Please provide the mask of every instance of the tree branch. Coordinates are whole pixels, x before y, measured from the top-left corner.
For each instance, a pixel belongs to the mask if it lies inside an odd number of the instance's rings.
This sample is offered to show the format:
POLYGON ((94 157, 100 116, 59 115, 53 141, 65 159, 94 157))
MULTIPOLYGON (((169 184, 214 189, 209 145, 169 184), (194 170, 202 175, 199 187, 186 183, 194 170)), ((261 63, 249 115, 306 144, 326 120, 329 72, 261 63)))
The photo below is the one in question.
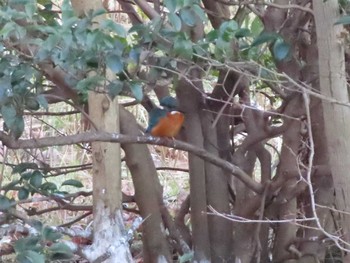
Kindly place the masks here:
POLYGON ((0 134, 0 139, 3 143, 3 144, 12 149, 28 149, 41 148, 53 146, 69 145, 73 144, 90 142, 94 141, 105 142, 113 142, 125 144, 135 143, 138 144, 151 144, 164 146, 190 152, 205 160, 218 166, 236 177, 244 183, 251 189, 256 192, 262 194, 264 189, 263 186, 252 179, 251 177, 238 167, 206 151, 205 149, 196 147, 192 145, 181 141, 163 138, 148 136, 131 136, 122 134, 99 131, 100 132, 87 132, 79 134, 61 137, 48 137, 37 139, 31 139, 17 140, 1 131, 0 134))

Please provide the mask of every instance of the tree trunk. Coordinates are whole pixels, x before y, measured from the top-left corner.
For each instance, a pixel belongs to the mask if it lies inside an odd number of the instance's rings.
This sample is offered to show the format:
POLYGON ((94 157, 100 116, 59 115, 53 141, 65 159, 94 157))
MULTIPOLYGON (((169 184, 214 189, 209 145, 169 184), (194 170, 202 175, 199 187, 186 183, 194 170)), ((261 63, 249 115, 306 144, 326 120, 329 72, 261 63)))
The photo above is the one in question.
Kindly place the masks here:
MULTIPOLYGON (((106 262, 132 262, 132 259, 128 243, 125 239, 124 226, 122 214, 121 197, 120 145, 112 143, 92 142, 93 160, 93 199, 94 221, 94 243, 84 251, 88 259, 92 262, 97 259, 106 257, 106 262)), ((119 128, 116 119, 118 119, 118 104, 116 100, 111 101, 107 95, 91 92, 89 95, 89 110, 92 121, 97 125, 98 129, 110 132, 119 132, 119 128)))
MULTIPOLYGON (((122 146, 125 152, 126 158, 126 163, 131 173, 135 189, 135 198, 139 208, 141 215, 145 221, 142 226, 143 232, 143 257, 145 263, 156 263, 171 262, 171 257, 167 240, 166 240, 160 208, 161 201, 158 199, 162 197, 162 189, 157 176, 157 172, 147 145, 133 144, 126 144, 122 146)), ((134 116, 122 107, 120 111, 121 127, 122 134, 138 136, 140 135, 139 127, 134 116)))
MULTIPOLYGON (((206 214, 207 208, 206 183, 205 180, 205 162, 193 154, 189 153, 190 190, 191 223, 192 225, 192 238, 195 262, 210 262, 210 248, 208 226, 208 218, 206 214)), ((181 109, 186 113, 185 123, 184 124, 186 136, 188 142, 199 147, 203 147, 203 139, 200 116, 201 104, 201 94, 191 86, 185 79, 181 79, 178 84, 177 91, 181 109)), ((195 74, 191 75, 195 78, 195 74)))
MULTIPOLYGON (((90 262, 98 261, 109 262, 116 262, 120 261, 127 262, 133 262, 129 248, 129 244, 125 238, 125 231, 122 213, 121 174, 120 144, 107 143, 101 142, 92 142, 93 164, 93 193, 94 233, 94 240, 92 245, 83 251, 90 262)), ((92 91, 88 96, 89 111, 91 119, 98 130, 110 132, 119 133, 119 109, 117 99, 112 100, 105 94, 96 93, 92 91)), ((90 1, 72 0, 71 3, 76 13, 80 16, 84 15, 88 10, 97 10, 103 8, 101 1, 90 1)), ((96 27, 106 18, 104 16, 95 17, 96 27)))
MULTIPOLYGON (((335 0, 321 1, 317 0, 313 0, 314 14, 316 29, 319 58, 319 68, 320 90, 321 94, 327 98, 336 100, 343 103, 349 103, 349 97, 346 80, 344 50, 344 44, 341 38, 341 33, 344 28, 340 25, 334 25, 339 17, 339 3, 335 0)), ((349 140, 350 136, 350 127, 349 123, 350 117, 350 110, 349 106, 345 106, 330 102, 325 99, 322 102, 325 125, 325 132, 329 156, 329 162, 334 184, 335 191, 336 207, 340 211, 350 213, 350 182, 348 176, 350 169, 350 144, 349 140)), ((339 224, 342 232, 342 238, 349 242, 350 238, 350 216, 340 212, 339 217, 340 220, 339 224)))

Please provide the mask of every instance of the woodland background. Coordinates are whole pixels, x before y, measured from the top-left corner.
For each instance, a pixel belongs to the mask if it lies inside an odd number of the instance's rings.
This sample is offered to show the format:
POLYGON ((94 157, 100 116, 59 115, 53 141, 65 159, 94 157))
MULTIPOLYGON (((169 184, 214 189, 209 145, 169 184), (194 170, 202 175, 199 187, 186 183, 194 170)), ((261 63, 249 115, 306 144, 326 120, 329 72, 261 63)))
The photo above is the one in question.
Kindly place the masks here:
POLYGON ((350 52, 349 45, 350 3, 346 0, 218 0, 139 0, 99 1, 1 0, 0 6, 0 112, 2 117, 0 187, 0 257, 2 262, 249 262, 348 262, 350 247, 350 160, 350 116, 348 82, 350 52), (184 127, 177 138, 154 138, 144 133, 149 111, 158 105, 159 99, 170 95, 176 97, 185 116, 184 127))

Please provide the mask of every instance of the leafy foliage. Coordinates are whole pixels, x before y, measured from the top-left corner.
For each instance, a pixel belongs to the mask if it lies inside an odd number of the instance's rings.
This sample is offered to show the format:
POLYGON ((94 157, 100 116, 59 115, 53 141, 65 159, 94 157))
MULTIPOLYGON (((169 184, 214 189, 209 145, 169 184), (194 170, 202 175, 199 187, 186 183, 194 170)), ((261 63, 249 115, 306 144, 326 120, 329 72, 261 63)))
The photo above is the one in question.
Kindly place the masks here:
POLYGON ((37 228, 38 232, 36 235, 25 237, 20 239, 16 241, 14 245, 14 249, 16 253, 16 260, 20 263, 34 262, 33 263, 57 260, 71 259, 74 256, 71 250, 66 244, 59 242, 62 235, 48 226, 42 226, 37 228))

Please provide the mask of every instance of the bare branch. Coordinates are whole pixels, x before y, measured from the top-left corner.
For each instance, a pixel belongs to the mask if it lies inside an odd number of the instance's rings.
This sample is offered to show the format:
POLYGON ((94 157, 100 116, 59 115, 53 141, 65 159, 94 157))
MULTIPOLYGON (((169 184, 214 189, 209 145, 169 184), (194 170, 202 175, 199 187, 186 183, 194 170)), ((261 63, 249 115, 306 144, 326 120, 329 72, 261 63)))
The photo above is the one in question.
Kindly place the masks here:
POLYGON ((105 142, 113 142, 125 144, 135 143, 138 144, 151 144, 160 145, 190 152, 196 155, 204 160, 214 164, 233 175, 243 182, 251 189, 256 192, 261 194, 264 190, 263 186, 255 181, 240 168, 206 151, 205 149, 196 147, 192 145, 181 141, 149 136, 131 136, 120 134, 100 131, 98 132, 89 132, 73 135, 61 137, 48 137, 37 139, 31 139, 17 140, 1 131, 0 134, 0 140, 8 147, 14 149, 29 149, 63 145, 69 145, 79 143, 85 143, 94 141, 105 142))

